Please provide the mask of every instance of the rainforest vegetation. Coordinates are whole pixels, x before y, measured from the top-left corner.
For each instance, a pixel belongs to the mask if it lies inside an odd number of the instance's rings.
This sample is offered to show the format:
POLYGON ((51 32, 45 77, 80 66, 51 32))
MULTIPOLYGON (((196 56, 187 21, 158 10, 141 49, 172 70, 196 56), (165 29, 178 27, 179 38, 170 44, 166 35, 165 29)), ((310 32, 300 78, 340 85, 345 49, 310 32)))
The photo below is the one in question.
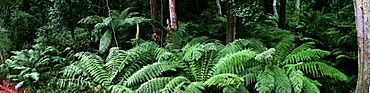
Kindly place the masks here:
POLYGON ((358 76, 358 48, 356 32, 355 9, 354 1, 364 1, 361 0, 223 0, 70 0, 0 0, 0 93, 17 93, 14 91, 30 93, 166 93, 321 93, 355 93, 358 76))

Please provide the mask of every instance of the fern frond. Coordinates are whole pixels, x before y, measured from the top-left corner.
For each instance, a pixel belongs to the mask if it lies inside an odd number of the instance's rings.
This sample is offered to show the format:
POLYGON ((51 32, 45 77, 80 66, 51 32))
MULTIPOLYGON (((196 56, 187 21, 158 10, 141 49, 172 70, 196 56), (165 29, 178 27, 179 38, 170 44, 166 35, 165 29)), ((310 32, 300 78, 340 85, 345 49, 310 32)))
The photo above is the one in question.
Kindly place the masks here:
POLYGON ((302 73, 299 69, 298 71, 293 71, 289 73, 289 79, 292 84, 293 89, 295 93, 301 93, 303 88, 303 82, 304 84, 303 79, 304 79, 303 72, 302 73))
POLYGON ((303 84, 304 92, 307 93, 320 93, 320 91, 318 87, 307 78, 304 78, 303 80, 303 84))
POLYGON ((77 62, 75 63, 74 63, 66 67, 63 71, 63 76, 71 78, 82 74, 83 73, 83 69, 82 69, 78 66, 77 65, 81 62, 77 62))
POLYGON ((315 43, 313 42, 307 42, 303 44, 294 49, 291 53, 294 54, 301 51, 305 51, 303 50, 314 48, 315 43))
POLYGON ((316 77, 324 76, 328 76, 333 78, 338 79, 342 81, 348 80, 348 78, 345 74, 341 72, 337 69, 326 64, 322 62, 307 62, 309 63, 304 63, 296 65, 295 64, 295 68, 303 71, 307 73, 311 74, 316 77))
POLYGON ((330 55, 330 52, 328 51, 326 51, 318 49, 306 49, 308 50, 304 50, 293 54, 289 54, 283 62, 285 64, 289 64, 303 62, 312 61, 319 60, 324 57, 330 55))
POLYGON ((167 93, 172 93, 176 91, 174 89, 178 86, 182 84, 180 83, 188 82, 192 82, 190 80, 183 76, 179 76, 177 77, 176 77, 170 81, 169 80, 168 84, 166 84, 164 88, 159 91, 167 93))
POLYGON ((107 57, 106 58, 105 62, 106 62, 110 61, 113 57, 123 53, 126 51, 122 50, 119 50, 119 47, 112 47, 109 51, 109 53, 107 57))
POLYGON ((203 55, 204 50, 201 48, 200 49, 200 44, 195 44, 197 45, 192 45, 187 47, 186 45, 183 50, 184 51, 183 58, 184 61, 198 61, 203 55))
POLYGON ((205 88, 203 83, 201 82, 193 82, 189 84, 185 89, 186 93, 202 93, 205 88))
POLYGON ((110 30, 106 31, 105 32, 101 38, 100 39, 99 49, 99 53, 101 53, 101 54, 105 52, 107 50, 111 43, 112 38, 112 34, 110 30))
POLYGON ((116 80, 120 80, 121 81, 120 84, 123 84, 125 80, 135 72, 145 65, 154 63, 155 61, 155 49, 158 48, 158 45, 157 45, 152 42, 144 42, 146 43, 142 43, 131 49, 126 51, 123 53, 117 53, 119 54, 111 58, 111 60, 107 62, 106 66, 110 69, 111 73, 111 80, 116 81, 116 80))
POLYGON ((287 75, 286 75, 284 70, 276 66, 271 67, 273 68, 272 71, 274 72, 275 80, 276 81, 278 82, 275 82, 275 89, 274 89, 276 93, 291 93, 292 90, 291 83, 289 80, 287 75))
POLYGON ((236 86, 238 87, 232 86, 225 86, 227 87, 223 88, 223 93, 250 93, 246 87, 242 86, 236 86))
POLYGON ((198 37, 194 38, 189 42, 188 42, 186 46, 191 46, 203 43, 205 43, 209 38, 205 36, 201 36, 203 37, 198 37))
POLYGON ((245 84, 246 86, 253 83, 254 82, 256 82, 258 74, 257 73, 260 73, 258 72, 256 73, 251 73, 247 74, 243 76, 245 81, 245 84))
POLYGON ((222 58, 217 62, 213 68, 213 75, 215 75, 223 73, 230 73, 237 74, 237 73, 245 71, 248 68, 256 65, 259 64, 252 60, 256 56, 256 52, 249 50, 243 50, 230 55, 226 56, 222 58))
POLYGON ((243 84, 241 83, 245 81, 244 80, 243 78, 238 76, 239 75, 231 74, 220 74, 216 75, 212 77, 203 83, 208 86, 212 86, 214 85, 218 87, 223 87, 233 85, 238 85, 243 84))
POLYGON ((140 86, 136 91, 136 92, 141 93, 159 93, 161 89, 163 89, 166 85, 166 84, 170 82, 172 78, 170 77, 163 77, 159 78, 156 78, 152 79, 147 82, 146 82, 141 85, 140 86))
POLYGON ((169 60, 175 58, 175 55, 171 52, 170 52, 165 49, 161 48, 157 48, 155 51, 156 56, 156 60, 161 61, 169 60))
POLYGON ((84 69, 87 72, 93 77, 94 77, 94 81, 99 83, 101 84, 108 85, 110 84, 109 73, 110 72, 107 72, 103 65, 104 64, 97 64, 99 60, 97 60, 92 58, 90 59, 83 59, 81 60, 81 64, 80 68, 84 69))
MULTIPOLYGON (((272 91, 275 87, 276 86, 275 84, 276 80, 275 82, 274 72, 270 70, 270 66, 266 66, 264 72, 261 73, 257 78, 257 82, 255 86, 255 89, 260 93, 268 93, 272 91)), ((278 82, 280 82, 279 80, 278 82)))
POLYGON ((131 89, 124 86, 118 85, 113 85, 108 88, 111 92, 112 93, 134 93, 136 92, 131 89))
POLYGON ((176 71, 176 68, 174 66, 167 62, 156 62, 156 63, 146 66, 145 66, 141 69, 136 72, 125 81, 124 85, 127 86, 131 86, 137 83, 142 82, 149 80, 150 80, 157 77, 163 73, 163 72, 168 71, 176 71))
POLYGON ((289 35, 287 36, 280 41, 275 47, 274 45, 274 49, 277 51, 274 53, 274 60, 278 62, 279 62, 283 61, 286 56, 289 55, 291 50, 293 50, 294 46, 294 43, 293 43, 295 39, 295 36, 293 35, 289 35))
POLYGON ((248 40, 244 39, 239 39, 237 40, 236 40, 226 45, 218 54, 218 58, 216 58, 216 60, 229 54, 232 54, 245 49, 245 48, 249 48, 255 50, 259 51, 257 52, 263 52, 259 50, 265 50, 261 42, 255 39, 248 40))

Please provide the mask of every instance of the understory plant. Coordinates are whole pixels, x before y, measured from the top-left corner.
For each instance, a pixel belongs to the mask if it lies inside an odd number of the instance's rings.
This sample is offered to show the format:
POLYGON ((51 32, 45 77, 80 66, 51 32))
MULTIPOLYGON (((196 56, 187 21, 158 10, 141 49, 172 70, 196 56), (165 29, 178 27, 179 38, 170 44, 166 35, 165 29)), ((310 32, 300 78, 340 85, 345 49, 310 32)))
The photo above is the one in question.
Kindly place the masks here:
POLYGON ((64 79, 60 79, 60 84, 62 88, 74 88, 69 91, 90 91, 101 92, 103 91, 115 93, 120 92, 136 92, 145 93, 168 92, 190 92, 194 93, 209 92, 240 92, 257 91, 261 93, 272 92, 282 93, 319 92, 318 87, 320 83, 312 79, 326 76, 341 80, 347 80, 347 76, 336 69, 326 64, 321 59, 326 56, 330 55, 330 52, 313 48, 314 43, 311 42, 305 43, 297 47, 294 44, 295 36, 287 36, 273 48, 268 49, 264 47, 262 43, 254 39, 245 39, 237 40, 225 46, 215 41, 209 40, 205 37, 196 38, 191 41, 182 48, 177 50, 170 50, 162 48, 151 42, 146 42, 138 43, 136 47, 128 50, 120 50, 115 47, 110 49, 108 56, 104 59, 95 53, 85 52, 80 52, 75 55, 79 60, 64 69, 64 79), (248 86, 254 86, 255 90, 248 88, 248 86))

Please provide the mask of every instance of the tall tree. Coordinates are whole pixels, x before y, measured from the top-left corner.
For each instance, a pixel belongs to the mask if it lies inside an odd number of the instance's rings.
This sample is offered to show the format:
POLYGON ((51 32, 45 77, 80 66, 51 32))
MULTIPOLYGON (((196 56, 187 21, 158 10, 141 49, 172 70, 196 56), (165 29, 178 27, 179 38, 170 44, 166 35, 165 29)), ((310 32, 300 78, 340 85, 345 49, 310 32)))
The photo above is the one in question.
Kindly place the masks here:
POLYGON ((279 19, 279 26, 278 24, 279 28, 284 29, 285 27, 285 22, 286 16, 285 18, 286 12, 286 0, 281 0, 280 3, 279 19))
MULTIPOLYGON (((159 21, 160 17, 159 19, 158 6, 157 0, 150 0, 151 14, 151 18, 156 21, 159 21)), ((159 34, 159 38, 155 38, 154 40, 159 44, 161 43, 161 39, 159 39, 163 36, 161 36, 161 32, 160 32, 159 28, 154 25, 152 25, 152 29, 153 35, 158 35, 154 37, 158 37, 159 34)))
POLYGON ((227 20, 227 25, 226 40, 226 44, 230 43, 231 42, 235 39, 236 31, 236 19, 237 21, 236 16, 234 16, 231 12, 230 10, 229 13, 227 17, 228 17, 227 20))
POLYGON ((177 21, 176 23, 177 19, 175 9, 175 0, 169 0, 169 5, 170 19, 170 25, 171 29, 176 30, 177 30, 177 21))
POLYGON ((370 36, 367 34, 370 34, 369 31, 369 8, 369 4, 370 4, 368 0, 353 0, 354 2, 355 13, 356 23, 357 36, 358 48, 358 78, 357 82, 356 93, 369 93, 370 73, 370 61, 369 56, 370 50, 369 52, 370 46, 369 47, 370 42, 369 40, 370 36))

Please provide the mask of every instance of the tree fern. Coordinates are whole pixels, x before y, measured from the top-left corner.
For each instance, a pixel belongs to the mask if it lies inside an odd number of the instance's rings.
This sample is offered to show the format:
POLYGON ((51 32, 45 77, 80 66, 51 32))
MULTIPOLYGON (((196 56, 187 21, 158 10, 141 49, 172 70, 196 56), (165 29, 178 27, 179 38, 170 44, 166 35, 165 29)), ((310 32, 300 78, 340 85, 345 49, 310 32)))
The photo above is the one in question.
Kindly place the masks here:
POLYGON ((163 72, 168 71, 176 71, 176 70, 175 66, 174 66, 167 62, 156 62, 156 63, 146 66, 145 66, 141 69, 136 72, 131 76, 128 78, 127 79, 124 84, 126 86, 130 86, 134 84, 139 82, 143 82, 149 80, 150 80, 157 77, 163 73, 163 72))
POLYGON ((217 62, 213 68, 213 73, 214 75, 224 73, 235 73, 233 74, 239 73, 244 71, 248 68, 256 65, 255 61, 253 61, 254 56, 255 58, 256 53, 250 50, 245 50, 226 56, 225 57, 220 59, 219 62, 217 62))
POLYGON ((205 88, 203 83, 201 82, 193 82, 189 84, 185 89, 186 92, 189 93, 202 93, 205 88))
POLYGON ((314 46, 312 46, 316 43, 312 42, 307 42, 303 44, 294 49, 291 53, 294 54, 301 51, 305 51, 303 50, 314 48, 314 46))
POLYGON ((291 93, 292 89, 290 80, 289 80, 287 75, 286 75, 284 70, 276 66, 271 67, 273 68, 272 70, 274 73, 275 81, 276 81, 274 85, 275 85, 275 89, 274 89, 276 93, 291 93))
POLYGON ((218 87, 223 87, 231 85, 238 85, 243 84, 241 83, 245 81, 244 80, 243 78, 238 76, 239 75, 231 74, 220 74, 216 75, 210 78, 206 81, 203 83, 208 86, 212 86, 214 85, 218 87))
POLYGON ((172 93, 176 91, 174 89, 182 83, 185 82, 190 82, 190 80, 183 76, 179 76, 172 79, 172 80, 167 83, 169 84, 166 84, 164 88, 159 91, 167 93, 172 93))
POLYGON ((107 31, 103 34, 103 35, 100 40, 99 51, 99 53, 103 53, 107 50, 111 43, 112 35, 110 30, 109 30, 107 31))
POLYGON ((290 82, 292 83, 292 87, 295 93, 300 93, 302 92, 303 84, 304 79, 303 72, 302 72, 298 70, 299 71, 294 71, 290 72, 289 77, 290 82))
MULTIPOLYGON (((227 56, 225 55, 235 53, 237 52, 246 49, 244 48, 248 48, 259 51, 260 53, 260 50, 264 50, 264 46, 262 45, 260 41, 253 39, 248 40, 244 39, 240 39, 236 40, 232 42, 225 46, 226 47, 222 49, 218 54, 219 59, 221 57, 227 56)), ((216 59, 217 61, 217 58, 216 59)))
POLYGON ((344 80, 348 80, 348 78, 345 74, 341 72, 337 69, 333 67, 329 66, 326 64, 322 62, 310 62, 301 64, 295 66, 295 68, 299 69, 305 72, 313 75, 314 76, 318 77, 323 76, 327 76, 338 79, 344 81, 344 80))
POLYGON ((266 93, 270 92, 274 89, 276 85, 275 86, 275 82, 281 82, 279 81, 275 81, 274 72, 270 70, 270 66, 266 66, 264 72, 261 73, 257 78, 257 82, 255 86, 255 89, 260 93, 266 93))
POLYGON ((283 63, 287 64, 288 63, 293 63, 304 62, 308 61, 319 60, 324 57, 329 55, 330 53, 330 52, 318 49, 308 49, 306 50, 305 50, 294 53, 288 55, 283 62, 283 63))
POLYGON ((311 83, 310 79, 306 78, 303 79, 304 92, 307 93, 320 93, 320 91, 318 87, 312 82, 311 83))
POLYGON ((108 88, 111 90, 111 93, 134 93, 136 92, 131 89, 124 86, 118 85, 113 85, 108 88))
POLYGON ((87 72, 93 77, 95 78, 94 81, 96 82, 100 82, 98 83, 106 85, 110 84, 109 74, 104 67, 102 63, 103 63, 101 59, 99 61, 99 59, 92 57, 94 56, 86 55, 89 57, 82 57, 81 62, 80 60, 81 64, 81 67, 79 67, 83 69, 87 72))
POLYGON ((161 89, 163 89, 166 85, 167 83, 171 81, 172 78, 168 77, 163 77, 159 78, 156 78, 152 79, 147 82, 143 83, 137 90, 134 91, 141 93, 159 93, 161 89))
POLYGON ((294 43, 293 43, 295 39, 295 36, 291 35, 289 35, 284 38, 276 45, 275 46, 274 48, 276 51, 274 55, 275 62, 276 61, 283 61, 286 56, 290 54, 290 52, 294 47, 294 43))

